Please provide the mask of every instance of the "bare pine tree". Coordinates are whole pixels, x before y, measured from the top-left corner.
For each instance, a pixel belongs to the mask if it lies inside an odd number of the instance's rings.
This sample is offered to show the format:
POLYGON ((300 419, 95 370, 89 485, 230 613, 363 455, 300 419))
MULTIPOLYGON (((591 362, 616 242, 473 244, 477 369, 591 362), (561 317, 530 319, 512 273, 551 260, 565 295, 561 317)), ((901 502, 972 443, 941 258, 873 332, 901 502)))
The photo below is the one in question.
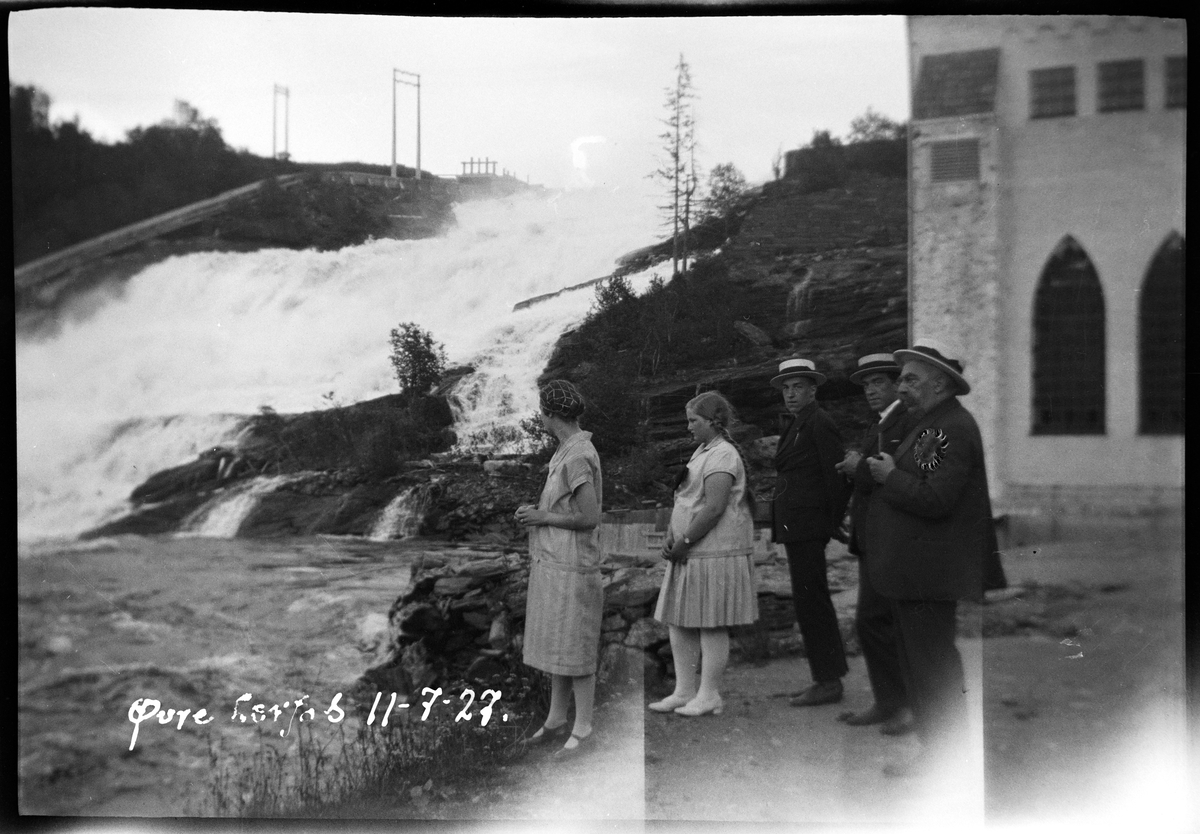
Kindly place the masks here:
POLYGON ((698 182, 695 170, 695 128, 692 102, 695 97, 688 64, 681 53, 676 69, 675 85, 666 89, 666 116, 662 121, 666 128, 660 136, 663 154, 660 166, 650 175, 665 184, 669 190, 670 202, 661 207, 672 230, 673 276, 686 270, 691 209, 698 182))

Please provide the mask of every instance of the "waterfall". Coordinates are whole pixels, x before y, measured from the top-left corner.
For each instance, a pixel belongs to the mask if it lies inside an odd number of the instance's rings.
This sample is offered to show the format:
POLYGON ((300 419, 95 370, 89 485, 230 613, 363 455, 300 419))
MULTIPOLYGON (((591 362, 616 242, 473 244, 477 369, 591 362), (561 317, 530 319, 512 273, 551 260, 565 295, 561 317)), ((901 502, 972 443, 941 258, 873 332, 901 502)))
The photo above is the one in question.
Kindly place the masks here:
POLYGON ((558 336, 585 316, 595 297, 591 288, 568 292, 514 313, 516 302, 608 275, 619 257, 656 239, 659 225, 653 195, 592 189, 465 203, 455 206, 456 225, 442 237, 419 240, 378 240, 332 252, 269 249, 246 253, 202 252, 167 258, 123 282, 100 286, 72 298, 59 313, 53 330, 16 339, 18 540, 73 536, 129 510, 128 492, 155 472, 195 459, 197 452, 214 445, 233 446, 243 418, 265 406, 289 413, 360 401, 398 390, 388 358, 390 330, 403 322, 415 322, 444 344, 450 364, 472 364, 478 371, 460 381, 452 393, 459 438, 502 434, 537 409, 535 383, 558 336))
POLYGON ((381 513, 369 535, 370 540, 380 541, 409 538, 417 534, 430 501, 428 485, 418 485, 404 490, 392 499, 381 513))
POLYGON ((284 484, 304 477, 295 474, 289 475, 253 478, 250 482, 239 484, 225 490, 189 516, 182 524, 180 536, 218 538, 234 538, 243 522, 260 501, 262 496, 274 491, 284 484))

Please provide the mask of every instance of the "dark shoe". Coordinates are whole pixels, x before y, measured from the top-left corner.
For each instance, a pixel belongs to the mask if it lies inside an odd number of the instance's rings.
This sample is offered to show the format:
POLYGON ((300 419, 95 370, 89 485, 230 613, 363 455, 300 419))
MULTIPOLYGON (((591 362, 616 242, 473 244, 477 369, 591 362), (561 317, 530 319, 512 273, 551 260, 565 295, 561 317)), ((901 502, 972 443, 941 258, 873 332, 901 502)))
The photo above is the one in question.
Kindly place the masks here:
POLYGON ((881 709, 877 704, 873 704, 869 709, 857 713, 848 711, 840 714, 837 719, 851 726, 862 726, 886 722, 894 716, 896 711, 881 709))
POLYGON ((532 747, 559 740, 567 736, 570 732, 567 721, 564 721, 561 725, 551 728, 544 725, 531 735, 526 737, 522 740, 525 745, 532 747))
POLYGON ((586 736, 581 737, 573 733, 570 734, 570 738, 577 741, 576 746, 571 748, 564 747, 557 751, 553 756, 553 761, 560 762, 572 759, 589 750, 593 745, 592 739, 596 736, 594 730, 586 736))
POLYGON ((796 707, 815 706, 839 702, 843 696, 843 686, 840 680, 825 682, 817 682, 797 696, 790 698, 789 705, 796 707))
POLYGON ((899 736, 908 734, 915 730, 915 721, 912 712, 907 708, 901 708, 890 718, 886 721, 880 729, 881 734, 892 736, 899 736))

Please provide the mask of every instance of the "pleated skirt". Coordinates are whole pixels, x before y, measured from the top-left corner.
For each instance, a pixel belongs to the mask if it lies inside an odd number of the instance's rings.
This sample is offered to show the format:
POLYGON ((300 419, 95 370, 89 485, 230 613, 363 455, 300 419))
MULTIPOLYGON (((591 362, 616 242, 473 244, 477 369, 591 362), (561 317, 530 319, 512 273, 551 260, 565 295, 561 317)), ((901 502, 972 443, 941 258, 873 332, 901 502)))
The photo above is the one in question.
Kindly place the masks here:
POLYGON ((595 673, 598 665, 599 646, 604 599, 603 583, 599 570, 584 572, 535 560, 531 568, 528 590, 523 649, 523 661, 528 665, 548 673, 569 676, 581 676, 595 673))
POLYGON ((752 554, 712 556, 691 556, 685 565, 671 564, 665 572, 655 612, 655 619, 667 624, 690 628, 705 628, 751 624, 759 618, 752 554))

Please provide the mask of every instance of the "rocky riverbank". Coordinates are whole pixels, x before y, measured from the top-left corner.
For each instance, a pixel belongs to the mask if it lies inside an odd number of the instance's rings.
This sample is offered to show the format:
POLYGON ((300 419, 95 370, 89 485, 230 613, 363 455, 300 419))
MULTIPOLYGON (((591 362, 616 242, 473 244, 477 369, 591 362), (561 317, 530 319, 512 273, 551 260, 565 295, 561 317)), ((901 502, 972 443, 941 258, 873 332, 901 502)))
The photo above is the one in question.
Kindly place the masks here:
MULTIPOLYGON (((500 555, 452 562, 438 556, 415 564, 408 590, 393 603, 388 613, 388 636, 375 665, 365 671, 362 679, 369 689, 415 695, 427 687, 460 681, 495 688, 515 682, 520 665, 529 571, 528 558, 521 550, 500 555)), ((598 686, 601 696, 633 687, 659 688, 674 674, 667 627, 652 617, 666 564, 655 552, 663 532, 652 523, 640 525, 607 525, 602 534, 608 553, 601 567, 605 595, 598 686)), ((760 618, 753 626, 735 628, 734 656, 761 664, 771 658, 803 654, 803 645, 796 633, 790 582, 784 552, 760 535, 755 556, 760 618)), ((848 654, 859 654, 853 624, 857 563, 844 546, 834 543, 829 549, 829 578, 848 654)))

